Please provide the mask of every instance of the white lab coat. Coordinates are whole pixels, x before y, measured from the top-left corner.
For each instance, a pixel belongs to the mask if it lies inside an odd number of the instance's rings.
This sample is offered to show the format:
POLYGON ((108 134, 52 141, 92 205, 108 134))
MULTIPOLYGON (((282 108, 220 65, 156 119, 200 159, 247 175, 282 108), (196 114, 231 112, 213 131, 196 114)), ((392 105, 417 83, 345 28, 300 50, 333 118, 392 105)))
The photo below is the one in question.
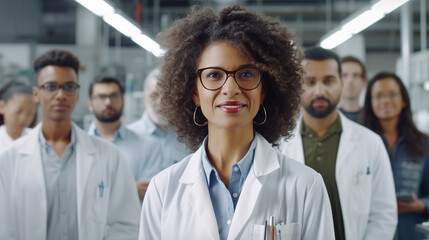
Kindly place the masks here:
MULTIPOLYGON (((264 222, 271 216, 288 224, 291 238, 282 238, 282 240, 291 239, 326 240, 335 239, 334 234, 332 217, 328 195, 321 176, 311 169, 290 159, 276 151, 261 135, 256 134, 258 143, 255 152, 254 161, 246 179, 231 223, 228 239, 263 239, 262 235, 258 238, 252 238, 252 232, 264 231, 264 222), (298 228, 294 229, 292 223, 298 223, 298 228)), ((163 239, 209 240, 219 239, 218 228, 207 185, 201 161, 201 150, 202 146, 198 151, 176 164, 161 172, 152 179, 143 202, 139 240, 163 239)))
MULTIPOLYGON (((15 141, 9 136, 9 135, 7 132, 6 127, 5 125, 1 125, 0 128, 0 152, 5 149, 15 141)), ((29 133, 32 129, 28 128, 24 128, 24 129, 21 136, 20 137, 24 136, 29 133)))
MULTIPOLYGON (((79 240, 126 239, 137 239, 138 235, 140 207, 134 180, 132 174, 123 158, 114 146, 100 139, 89 135, 73 124, 76 130, 77 198, 79 240), (104 183, 103 194, 100 194, 99 186, 100 182, 104 183)), ((39 240, 45 240, 47 235, 47 204, 45 182, 38 138, 41 126, 40 124, 26 136, 18 140, 5 151, 0 154, 0 239, 39 240)))
MULTIPOLYGON (((340 139, 335 169, 337 169, 335 175, 343 217, 345 236, 347 240, 359 240, 363 239, 368 240, 388 240, 393 238, 397 224, 397 209, 396 198, 391 166, 387 152, 380 137, 370 130, 348 119, 339 113, 342 125, 342 133, 340 139)), ((304 164, 304 155, 302 143, 302 138, 300 133, 301 117, 296 126, 294 137, 286 142, 283 142, 280 148, 282 153, 304 164)))

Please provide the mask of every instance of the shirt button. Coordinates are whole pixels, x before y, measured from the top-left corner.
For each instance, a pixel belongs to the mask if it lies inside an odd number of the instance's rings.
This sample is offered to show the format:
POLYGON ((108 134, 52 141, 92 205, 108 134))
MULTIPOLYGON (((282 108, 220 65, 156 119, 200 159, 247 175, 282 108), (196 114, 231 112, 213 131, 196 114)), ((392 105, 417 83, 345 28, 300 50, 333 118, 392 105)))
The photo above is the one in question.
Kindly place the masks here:
POLYGON ((311 138, 313 137, 313 134, 309 133, 311 134, 308 134, 308 137, 311 138))
POLYGON ((316 159, 317 161, 321 161, 322 158, 321 157, 317 157, 316 159))
POLYGON ((236 193, 234 193, 232 194, 234 198, 237 198, 238 196, 238 194, 236 193))
POLYGON ((318 144, 318 146, 322 146, 322 142, 318 142, 317 146, 318 144))
POLYGON ((240 170, 239 169, 236 165, 233 170, 236 172, 240 170))
POLYGON ((227 220, 227 224, 230 225, 231 224, 231 220, 227 220))

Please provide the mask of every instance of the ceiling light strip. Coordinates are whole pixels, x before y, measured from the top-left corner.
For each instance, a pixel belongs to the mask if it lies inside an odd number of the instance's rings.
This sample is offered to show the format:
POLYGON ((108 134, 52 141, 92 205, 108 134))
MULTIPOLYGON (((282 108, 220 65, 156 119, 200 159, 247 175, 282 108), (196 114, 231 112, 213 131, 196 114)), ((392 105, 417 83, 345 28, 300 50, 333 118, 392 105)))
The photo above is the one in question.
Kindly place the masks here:
POLYGON ((105 1, 101 0, 74 0, 98 16, 102 17, 105 22, 120 32, 124 35, 130 38, 137 44, 141 47, 150 52, 157 57, 163 56, 164 51, 157 42, 153 40, 142 32, 139 26, 135 24, 132 20, 129 20, 127 16, 119 10, 114 8, 111 4, 105 1))
POLYGON ((326 49, 332 49, 336 47, 350 38, 354 35, 359 33, 381 19, 386 15, 398 8, 410 0, 379 0, 378 2, 369 5, 362 8, 354 14, 342 22, 338 27, 331 31, 323 37, 320 46, 326 49))

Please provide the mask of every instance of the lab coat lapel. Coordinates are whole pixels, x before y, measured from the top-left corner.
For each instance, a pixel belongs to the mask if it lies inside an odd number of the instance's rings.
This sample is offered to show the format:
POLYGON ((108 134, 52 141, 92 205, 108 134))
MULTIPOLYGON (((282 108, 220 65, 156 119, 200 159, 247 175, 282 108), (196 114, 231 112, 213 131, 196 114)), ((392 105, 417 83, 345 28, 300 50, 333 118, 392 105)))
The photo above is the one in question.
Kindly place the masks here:
POLYGON ((293 137, 285 141, 286 148, 282 148, 282 153, 295 160, 301 163, 305 164, 304 152, 303 149, 302 138, 300 132, 300 128, 302 121, 302 115, 297 121, 297 122, 296 126, 293 132, 293 137))
POLYGON ((76 175, 77 179, 77 187, 78 221, 78 226, 81 226, 82 222, 81 221, 81 215, 82 203, 84 195, 86 183, 94 161, 94 157, 96 153, 96 147, 91 140, 90 136, 73 123, 72 124, 74 129, 76 133, 76 163, 77 171, 76 175))
POLYGON ((248 222, 252 214, 258 207, 256 204, 262 189, 266 183, 258 179, 267 175, 276 170, 280 167, 277 156, 277 153, 265 139, 260 135, 257 132, 255 136, 257 139, 257 146, 255 152, 253 164, 244 184, 241 195, 236 208, 228 236, 228 239, 237 239, 238 235, 244 230, 244 227, 248 222))
POLYGON ((188 184, 190 189, 189 193, 186 197, 187 197, 192 207, 192 210, 197 217, 194 219, 198 219, 205 220, 194 224, 198 224, 198 227, 206 228, 206 232, 208 233, 206 240, 207 239, 219 240, 219 236, 217 224, 208 189, 206 179, 204 175, 203 169, 201 161, 201 148, 205 146, 201 146, 199 150, 192 156, 182 176, 179 181, 184 184, 188 184))
POLYGON ((338 177, 338 174, 342 172, 341 168, 346 163, 349 158, 349 156, 356 147, 356 139, 358 139, 358 135, 355 131, 355 129, 352 125, 350 120, 346 119, 339 111, 339 116, 341 119, 342 128, 342 132, 338 148, 338 151, 336 163, 336 175, 337 179, 342 179, 338 177))
POLYGON ((41 130, 41 122, 25 138, 21 144, 19 151, 20 156, 20 162, 22 165, 20 168, 20 176, 24 179, 23 184, 30 184, 31 186, 20 186, 20 188, 27 189, 29 190, 25 196, 26 199, 21 199, 18 201, 25 201, 25 206, 29 206, 31 212, 24 215, 33 219, 25 219, 25 223, 37 223, 37 229, 32 229, 32 230, 36 236, 41 236, 42 238, 46 238, 47 221, 47 209, 46 188, 43 168, 38 137, 41 130), (38 206, 34 208, 30 206, 34 206, 35 202, 38 206))

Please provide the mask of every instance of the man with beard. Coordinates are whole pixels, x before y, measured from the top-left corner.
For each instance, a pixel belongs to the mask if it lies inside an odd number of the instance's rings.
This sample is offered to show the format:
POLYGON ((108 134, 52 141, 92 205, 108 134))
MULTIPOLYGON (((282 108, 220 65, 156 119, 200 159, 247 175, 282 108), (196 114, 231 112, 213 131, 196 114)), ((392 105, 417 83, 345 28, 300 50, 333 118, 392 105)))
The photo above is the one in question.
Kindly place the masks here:
POLYGON ((341 77, 341 64, 337 55, 330 51, 318 47, 305 50, 305 57, 302 63, 304 72, 303 91, 301 101, 304 110, 302 116, 298 121, 295 133, 293 138, 282 143, 281 152, 292 158, 302 162, 316 170, 322 175, 329 194, 334 221, 336 239, 392 239, 397 225, 397 210, 395 192, 392 174, 388 156, 381 139, 377 134, 344 117, 336 108, 339 100, 343 83, 341 77))
POLYGON ((145 79, 144 92, 144 101, 145 111, 140 119, 127 126, 127 127, 140 135, 154 137, 163 150, 162 153, 162 161, 164 166, 169 166, 181 160, 190 153, 190 152, 184 143, 178 141, 176 131, 171 127, 169 125, 165 118, 159 113, 161 96, 157 87, 158 81, 158 77, 161 69, 157 68, 151 71, 145 79))
POLYGON ((127 128, 121 124, 121 119, 124 103, 124 89, 118 80, 112 77, 100 77, 90 84, 89 92, 88 109, 95 114, 95 120, 90 126, 88 132, 91 135, 99 136, 115 145, 125 157, 134 176, 137 186, 139 198, 143 200, 149 180, 163 167, 161 160, 162 150, 155 140, 149 137, 140 136, 127 128))

